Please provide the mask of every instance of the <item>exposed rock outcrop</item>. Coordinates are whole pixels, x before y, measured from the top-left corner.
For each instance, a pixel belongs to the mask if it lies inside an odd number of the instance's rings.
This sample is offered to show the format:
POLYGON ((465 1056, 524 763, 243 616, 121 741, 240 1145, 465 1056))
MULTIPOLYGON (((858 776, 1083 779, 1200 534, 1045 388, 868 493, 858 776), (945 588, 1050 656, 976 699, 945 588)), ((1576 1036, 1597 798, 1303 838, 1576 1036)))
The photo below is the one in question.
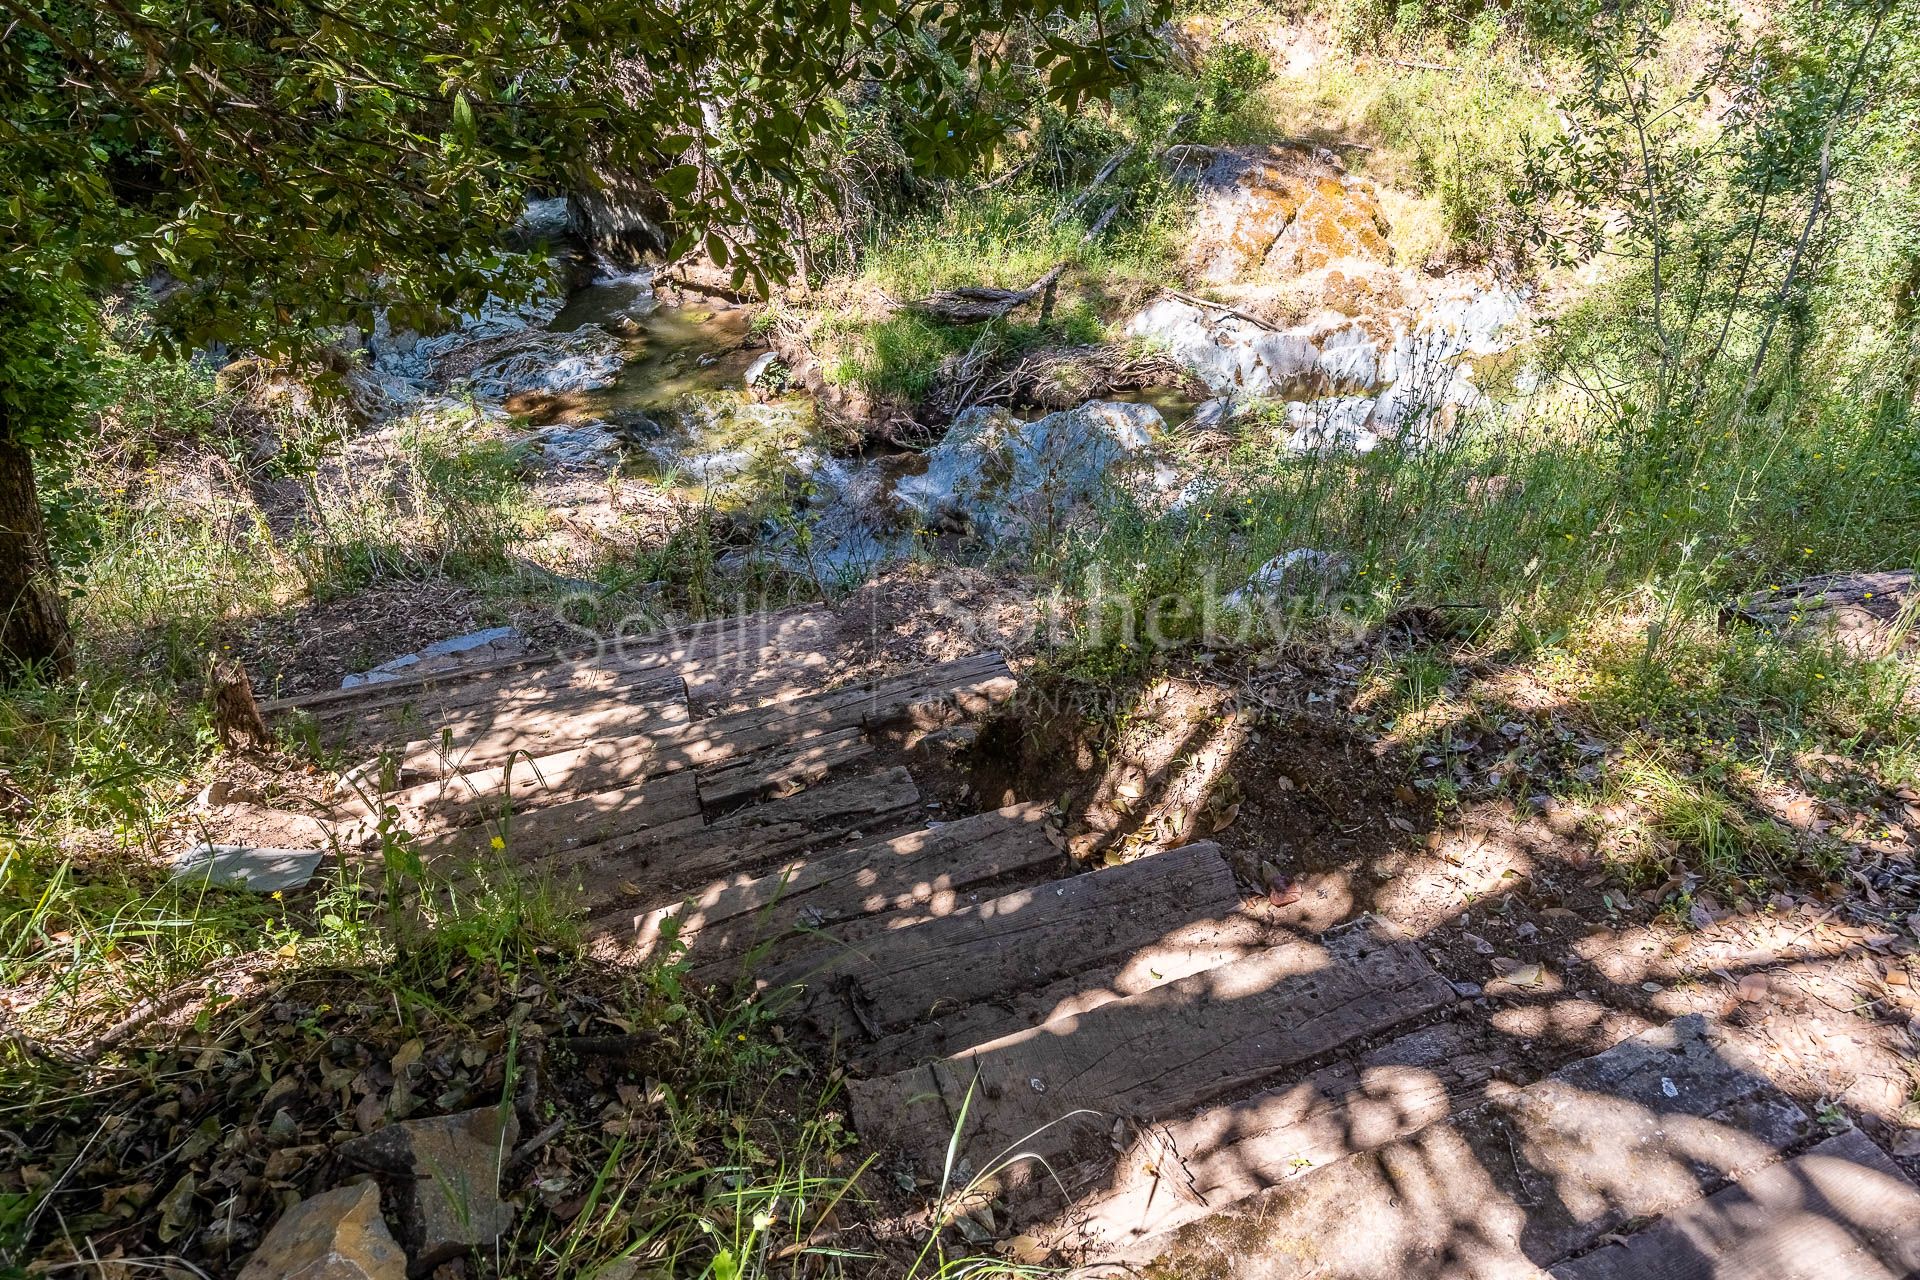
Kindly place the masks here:
POLYGON ((568 198, 567 227, 574 237, 605 262, 630 268, 650 259, 664 258, 672 238, 666 229, 667 204, 650 185, 612 165, 597 168, 568 198))
POLYGON ((1347 260, 1391 262, 1387 222, 1371 183, 1349 174, 1326 152, 1285 145, 1261 149, 1183 148, 1184 155, 1206 157, 1197 180, 1198 206, 1186 263, 1197 278, 1216 285, 1258 279, 1289 278, 1347 260))
POLYGON ((1164 349, 1218 395, 1272 396, 1297 403, 1288 412, 1296 446, 1304 448, 1347 437, 1369 447, 1379 437, 1422 437, 1444 423, 1454 407, 1477 403, 1480 393, 1474 382, 1473 359, 1503 351, 1517 339, 1523 300, 1515 293, 1466 283, 1429 297, 1424 306, 1359 321, 1330 311, 1297 325, 1281 328, 1260 323, 1226 307, 1209 307, 1169 296, 1155 301, 1128 321, 1127 335, 1164 349))

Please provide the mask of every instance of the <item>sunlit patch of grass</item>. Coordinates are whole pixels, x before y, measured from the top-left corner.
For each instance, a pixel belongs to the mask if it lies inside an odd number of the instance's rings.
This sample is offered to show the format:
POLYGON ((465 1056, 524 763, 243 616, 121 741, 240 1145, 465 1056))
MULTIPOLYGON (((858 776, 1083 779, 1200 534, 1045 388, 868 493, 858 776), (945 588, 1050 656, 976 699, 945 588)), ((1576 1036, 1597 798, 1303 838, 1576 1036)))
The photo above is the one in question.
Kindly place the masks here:
POLYGON ((1649 831, 1656 837, 1655 847, 1670 846, 1683 867, 1701 872, 1716 886, 1743 886, 1749 882, 1764 885, 1789 869, 1794 852, 1793 839, 1776 824, 1742 806, 1711 780, 1670 767, 1656 756, 1645 756, 1627 762, 1620 781, 1625 793, 1646 812, 1649 831))

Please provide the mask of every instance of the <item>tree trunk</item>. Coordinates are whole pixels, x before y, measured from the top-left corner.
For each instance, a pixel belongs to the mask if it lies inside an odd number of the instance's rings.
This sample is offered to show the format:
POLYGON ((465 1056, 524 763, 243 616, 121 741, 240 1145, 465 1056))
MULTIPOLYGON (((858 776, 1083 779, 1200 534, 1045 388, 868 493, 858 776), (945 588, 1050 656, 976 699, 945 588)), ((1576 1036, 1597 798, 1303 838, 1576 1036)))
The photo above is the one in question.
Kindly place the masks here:
POLYGON ((74 658, 68 622, 56 588, 30 452, 0 428, 0 684, 10 683, 30 668, 44 677, 63 678, 74 673, 74 658))

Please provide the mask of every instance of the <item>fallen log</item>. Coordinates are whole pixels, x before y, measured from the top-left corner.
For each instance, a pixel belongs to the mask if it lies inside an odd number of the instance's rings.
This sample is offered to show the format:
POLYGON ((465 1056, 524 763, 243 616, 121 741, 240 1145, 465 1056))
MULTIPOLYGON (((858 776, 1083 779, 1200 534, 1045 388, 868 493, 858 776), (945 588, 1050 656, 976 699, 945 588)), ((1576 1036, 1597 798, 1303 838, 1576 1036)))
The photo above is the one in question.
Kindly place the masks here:
POLYGON ((1001 318, 1016 308, 1050 292, 1069 264, 1063 261, 1026 288, 1017 290, 969 286, 940 291, 905 304, 905 308, 949 324, 977 324, 1001 318))

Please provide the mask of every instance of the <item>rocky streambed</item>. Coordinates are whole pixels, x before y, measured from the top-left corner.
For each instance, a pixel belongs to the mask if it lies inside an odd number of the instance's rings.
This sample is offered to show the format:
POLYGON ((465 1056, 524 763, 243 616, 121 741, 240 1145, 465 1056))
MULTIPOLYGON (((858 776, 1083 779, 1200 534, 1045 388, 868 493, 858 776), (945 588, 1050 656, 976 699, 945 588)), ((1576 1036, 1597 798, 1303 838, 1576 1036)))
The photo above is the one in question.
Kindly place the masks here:
POLYGON ((757 328, 755 307, 654 285, 648 272, 604 273, 571 292, 557 285, 511 307, 494 302, 437 337, 376 331, 368 341, 370 394, 395 415, 457 406, 506 434, 542 469, 562 476, 626 475, 713 507, 756 512, 761 556, 818 579, 854 579, 943 538, 999 547, 1051 532, 1104 494, 1175 510, 1205 483, 1183 443, 1196 430, 1260 433, 1274 449, 1307 452, 1424 446, 1488 403, 1478 368, 1509 350, 1526 334, 1526 298, 1474 273, 1433 274, 1394 265, 1378 199, 1325 152, 1274 149, 1208 152, 1195 178, 1195 231, 1180 275, 1213 297, 1169 287, 1111 327, 1135 347, 1159 352, 1212 397, 1197 405, 1172 388, 1045 413, 1000 407, 962 409, 923 450, 884 444, 805 392, 757 328))

